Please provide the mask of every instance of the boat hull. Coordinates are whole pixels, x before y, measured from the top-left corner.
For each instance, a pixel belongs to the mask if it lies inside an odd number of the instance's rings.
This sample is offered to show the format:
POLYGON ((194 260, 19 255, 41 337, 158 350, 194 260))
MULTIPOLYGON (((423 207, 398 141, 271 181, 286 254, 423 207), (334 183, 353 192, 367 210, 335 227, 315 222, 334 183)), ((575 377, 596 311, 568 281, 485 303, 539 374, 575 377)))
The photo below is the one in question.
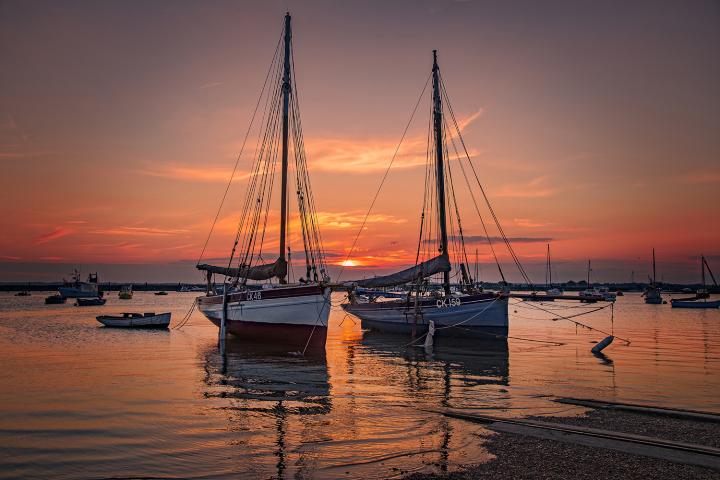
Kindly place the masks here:
POLYGON ((58 291, 60 295, 66 298, 98 298, 99 294, 98 290, 86 290, 78 288, 72 287, 59 287, 58 291))
MULTIPOLYGON (((301 350, 307 342, 311 347, 324 347, 327 334, 327 328, 330 309, 330 287, 304 286, 262 290, 251 290, 244 292, 230 294, 228 297, 226 323, 226 332, 247 340, 297 346, 301 350)), ((198 308, 215 326, 220 326, 222 315, 222 295, 198 297, 198 308)))
POLYGON ((149 316, 126 317, 106 316, 101 316, 95 317, 98 321, 107 327, 120 328, 133 328, 156 329, 168 329, 171 319, 171 312, 149 316))
POLYGON ((407 302, 386 302, 366 304, 346 304, 342 307, 348 312, 360 318, 362 327, 382 332, 401 334, 422 334, 426 332, 430 321, 434 321, 436 337, 471 337, 508 336, 508 298, 502 296, 484 295, 452 297, 452 301, 445 299, 424 302, 419 308, 417 322, 414 305, 407 306, 407 302))
POLYGON ((720 299, 715 301, 671 301, 672 308, 681 308, 704 309, 716 309, 720 308, 720 299))
POLYGON ((75 304, 77 306, 101 306, 106 303, 106 299, 101 298, 97 297, 89 298, 84 298, 78 297, 75 304))

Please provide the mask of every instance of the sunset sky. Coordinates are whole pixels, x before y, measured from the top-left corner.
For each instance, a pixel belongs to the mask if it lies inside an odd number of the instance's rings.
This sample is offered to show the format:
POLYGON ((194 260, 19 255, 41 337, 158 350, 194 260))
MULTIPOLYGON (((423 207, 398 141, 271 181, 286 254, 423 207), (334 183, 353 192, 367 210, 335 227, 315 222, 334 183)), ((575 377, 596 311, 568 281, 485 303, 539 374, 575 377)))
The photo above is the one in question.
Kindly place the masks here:
MULTIPOLYGON (((195 266, 241 144, 281 31, 286 9, 293 15, 295 62, 306 147, 322 232, 331 263, 340 263, 355 236, 430 71, 433 49, 437 49, 446 87, 464 127, 463 135, 494 207, 534 280, 543 281, 546 243, 552 243, 556 279, 584 279, 587 260, 592 258, 597 281, 628 281, 633 269, 637 280, 647 279, 652 247, 657 249, 660 273, 665 281, 699 281, 698 255, 703 252, 720 272, 720 4, 714 1, 664 2, 506 1, 261 1, 0 1, 0 281, 58 280, 74 266, 100 271, 102 281, 200 281, 195 266)), ((423 186, 425 142, 430 98, 425 98, 358 244, 354 267, 346 268, 345 279, 407 265, 414 262, 423 186)), ((230 249, 246 184, 242 178, 233 185, 205 258, 223 258, 230 249)), ((463 205, 465 234, 482 235, 481 225, 470 204, 463 205)), ((478 242, 484 280, 497 280, 486 243, 478 242)), ((239 172, 250 169, 252 148, 240 159, 239 172)), ((510 280, 521 280, 500 248, 510 280)), ((301 250, 296 227, 291 240, 294 251, 301 250)))

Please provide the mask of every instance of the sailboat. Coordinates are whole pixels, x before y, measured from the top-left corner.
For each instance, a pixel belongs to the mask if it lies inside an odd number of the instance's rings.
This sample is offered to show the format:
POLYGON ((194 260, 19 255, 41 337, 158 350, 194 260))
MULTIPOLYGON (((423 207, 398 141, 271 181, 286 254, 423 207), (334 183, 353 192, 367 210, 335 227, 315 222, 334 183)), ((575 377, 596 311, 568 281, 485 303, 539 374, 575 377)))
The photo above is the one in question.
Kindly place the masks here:
MULTIPOLYGON (((247 339, 300 346, 324 347, 330 306, 330 290, 316 212, 308 174, 294 78, 294 60, 292 52, 291 16, 286 14, 281 40, 268 72, 267 110, 263 117, 263 126, 235 239, 228 262, 224 267, 198 263, 197 268, 207 274, 207 295, 197 299, 198 309, 214 324, 220 326, 224 316, 226 332, 247 339), (288 281, 291 251, 288 241, 289 198, 288 193, 291 153, 293 161, 298 210, 304 250, 305 278, 301 277, 293 284, 288 281), (280 196, 276 204, 280 209, 279 247, 277 258, 271 262, 263 261, 270 234, 266 235, 274 184, 279 184, 274 173, 280 160, 280 196), (225 276, 221 286, 217 286, 214 281, 215 274, 225 276)), ((265 92, 264 86, 258 105, 265 92)))
POLYGON ((551 296, 558 296, 563 294, 563 291, 558 287, 553 287, 552 275, 552 271, 550 249, 550 245, 548 242, 547 246, 546 267, 546 280, 547 288, 546 295, 551 296))
POLYGON ((389 333, 422 334, 433 325, 436 336, 471 336, 508 335, 508 297, 506 293, 486 292, 479 288, 469 272, 461 221, 456 201, 447 149, 449 127, 443 114, 443 104, 447 103, 457 136, 462 141, 440 74, 437 58, 437 51, 433 51, 431 132, 428 136, 425 191, 418 249, 414 266, 392 274, 347 282, 349 302, 342 305, 344 310, 360 318, 363 327, 389 333), (364 301, 358 298, 357 289, 376 289, 407 284, 411 287, 403 299, 392 299, 385 301, 364 301), (459 283, 451 284, 451 248, 455 263, 459 267, 459 283), (429 281, 433 275, 441 275, 441 282, 438 286, 429 281), (451 237, 448 233, 448 223, 457 232, 451 237), (448 216, 448 203, 452 211, 448 216))
POLYGON ((720 300, 708 301, 709 293, 707 292, 705 270, 706 268, 712 279, 715 286, 717 287, 718 285, 712 272, 703 254, 701 256, 701 265, 702 289, 698 290, 696 296, 687 298, 671 299, 671 307, 676 308, 720 308, 720 300))
POLYGON ((644 296, 646 304, 662 304, 663 300, 661 294, 661 290, 659 286, 656 282, 656 269, 655 250, 653 247, 652 253, 652 257, 653 275, 650 284, 646 288, 642 295, 644 296))

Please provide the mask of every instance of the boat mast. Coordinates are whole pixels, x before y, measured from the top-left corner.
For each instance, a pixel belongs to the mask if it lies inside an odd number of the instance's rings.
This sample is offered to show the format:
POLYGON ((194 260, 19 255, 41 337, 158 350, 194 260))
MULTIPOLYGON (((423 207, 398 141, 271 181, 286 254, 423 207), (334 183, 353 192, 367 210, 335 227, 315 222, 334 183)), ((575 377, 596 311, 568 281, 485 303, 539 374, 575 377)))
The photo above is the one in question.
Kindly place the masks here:
POLYGON ((706 286, 705 267, 705 260, 704 255, 701 254, 701 271, 703 290, 706 286))
POLYGON ((591 266, 591 262, 592 261, 588 260, 587 278, 587 284, 589 288, 591 286, 590 279, 591 266))
MULTIPOLYGON (((286 244, 287 206, 288 143, 289 101, 291 90, 290 63, 291 35, 291 16, 287 12, 285 18, 284 41, 284 70, 282 87, 283 97, 282 132, 282 164, 281 187, 280 251, 279 256, 282 264, 286 261, 286 244)), ((287 283, 286 277, 284 276, 278 279, 281 284, 287 283)))
POLYGON ((546 271, 547 269, 546 276, 546 283, 550 286, 552 286, 552 273, 551 269, 550 250, 550 245, 548 242, 547 247, 547 260, 546 271), (549 279, 549 284, 548 282, 549 279))
MULTIPOLYGON (((446 219, 445 192, 444 172, 443 149, 443 139, 442 135, 443 129, 442 107, 439 80, 439 69, 437 61, 437 50, 433 50, 433 67, 432 71, 433 79, 433 111, 434 127, 436 150, 436 170, 437 188, 438 208, 440 232, 440 244, 439 248, 442 255, 448 255, 448 243, 446 219)), ((450 295, 450 273, 447 271, 443 273, 443 286, 446 295, 450 295)))
POLYGON ((655 254, 655 250, 653 247, 652 251, 653 267, 653 285, 655 285, 656 281, 656 267, 655 254))

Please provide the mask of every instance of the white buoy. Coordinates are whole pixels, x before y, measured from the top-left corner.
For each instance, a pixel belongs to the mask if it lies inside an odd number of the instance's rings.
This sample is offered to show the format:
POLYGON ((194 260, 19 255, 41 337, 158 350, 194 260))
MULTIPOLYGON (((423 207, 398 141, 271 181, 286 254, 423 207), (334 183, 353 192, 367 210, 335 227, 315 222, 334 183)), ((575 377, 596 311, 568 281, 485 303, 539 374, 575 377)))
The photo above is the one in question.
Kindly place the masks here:
POLYGON ((426 335, 425 339, 424 346, 426 349, 431 349, 433 345, 433 337, 435 332, 434 321, 430 320, 429 322, 427 335, 426 335))
POLYGON ((611 335, 596 344, 591 350, 592 353, 599 353, 613 342, 614 338, 615 337, 611 335))

